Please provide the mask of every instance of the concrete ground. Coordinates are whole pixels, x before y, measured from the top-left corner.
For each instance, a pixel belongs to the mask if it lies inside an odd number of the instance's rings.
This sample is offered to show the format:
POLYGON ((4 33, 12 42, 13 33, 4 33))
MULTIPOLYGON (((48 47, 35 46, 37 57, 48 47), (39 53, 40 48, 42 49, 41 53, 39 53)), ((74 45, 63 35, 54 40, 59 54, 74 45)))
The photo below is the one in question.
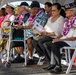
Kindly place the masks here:
MULTIPOLYGON (((51 73, 47 71, 43 70, 43 68, 47 65, 41 66, 33 65, 25 67, 24 68, 23 63, 13 64, 12 63, 10 68, 8 68, 4 67, 4 64, 0 63, 0 75, 62 75, 66 75, 66 74, 65 74, 66 68, 68 68, 63 66, 63 72, 61 74, 57 74, 51 73)), ((67 75, 76 75, 76 70, 74 69, 70 71, 72 72, 69 74, 67 74, 67 75)))

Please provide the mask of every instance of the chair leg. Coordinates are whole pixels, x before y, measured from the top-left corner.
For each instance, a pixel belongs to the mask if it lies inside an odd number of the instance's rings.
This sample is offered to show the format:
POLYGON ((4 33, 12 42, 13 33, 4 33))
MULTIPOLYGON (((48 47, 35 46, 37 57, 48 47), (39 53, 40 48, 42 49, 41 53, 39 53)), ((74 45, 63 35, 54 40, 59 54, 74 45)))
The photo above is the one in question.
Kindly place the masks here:
POLYGON ((70 54, 70 50, 68 48, 68 57, 70 63, 71 58, 70 54))
POLYGON ((68 54, 67 49, 65 49, 65 56, 67 64, 68 64, 68 57, 67 52, 68 54))
POLYGON ((67 75, 69 73, 71 69, 74 62, 74 60, 76 56, 76 48, 73 54, 72 58, 68 66, 66 73, 67 75))

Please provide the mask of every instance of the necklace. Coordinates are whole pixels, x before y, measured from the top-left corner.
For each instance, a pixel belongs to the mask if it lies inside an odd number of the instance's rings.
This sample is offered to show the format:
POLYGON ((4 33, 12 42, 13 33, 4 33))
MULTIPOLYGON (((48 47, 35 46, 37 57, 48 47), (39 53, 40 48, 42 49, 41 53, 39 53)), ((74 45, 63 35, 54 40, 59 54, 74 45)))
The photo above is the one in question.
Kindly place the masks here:
POLYGON ((64 23, 65 27, 64 30, 62 34, 62 35, 66 36, 71 28, 74 24, 76 19, 76 15, 75 18, 74 16, 72 20, 69 20, 67 17, 65 24, 64 23))

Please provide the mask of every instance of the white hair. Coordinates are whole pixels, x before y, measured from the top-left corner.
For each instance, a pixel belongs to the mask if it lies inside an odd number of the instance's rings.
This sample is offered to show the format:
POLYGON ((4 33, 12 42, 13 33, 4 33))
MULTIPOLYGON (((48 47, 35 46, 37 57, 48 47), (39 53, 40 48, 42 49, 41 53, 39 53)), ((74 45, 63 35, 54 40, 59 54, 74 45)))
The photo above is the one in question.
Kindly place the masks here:
POLYGON ((23 6, 21 7, 25 7, 26 10, 29 11, 29 7, 27 6, 23 6))

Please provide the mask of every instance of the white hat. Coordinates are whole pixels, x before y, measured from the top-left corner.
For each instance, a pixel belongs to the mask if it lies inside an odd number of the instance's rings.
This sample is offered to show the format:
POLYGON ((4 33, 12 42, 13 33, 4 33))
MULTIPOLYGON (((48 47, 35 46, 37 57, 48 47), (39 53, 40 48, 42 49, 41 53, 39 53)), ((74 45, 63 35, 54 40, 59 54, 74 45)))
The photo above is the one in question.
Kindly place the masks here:
POLYGON ((9 2, 6 6, 6 7, 9 6, 13 8, 15 7, 11 4, 9 2))

